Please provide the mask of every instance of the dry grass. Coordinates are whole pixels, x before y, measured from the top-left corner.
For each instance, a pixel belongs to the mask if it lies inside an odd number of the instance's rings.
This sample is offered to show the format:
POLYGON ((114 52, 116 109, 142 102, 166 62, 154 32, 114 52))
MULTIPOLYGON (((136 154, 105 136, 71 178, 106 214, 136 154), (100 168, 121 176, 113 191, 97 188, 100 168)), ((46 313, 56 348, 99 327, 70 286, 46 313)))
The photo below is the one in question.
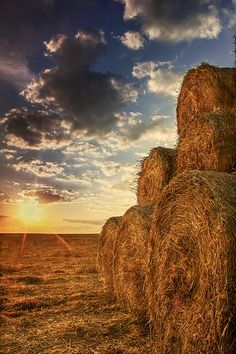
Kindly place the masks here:
POLYGON ((134 318, 138 318, 144 322, 146 318, 146 301, 144 289, 144 280, 147 269, 147 249, 150 226, 150 219, 152 208, 143 206, 133 206, 125 213, 121 220, 115 245, 114 270, 114 287, 116 296, 120 304, 125 308, 132 312, 134 318))
POLYGON ((100 279, 96 269, 96 259, 99 242, 99 235, 73 235, 63 236, 64 240, 69 244, 73 252, 71 252, 58 242, 53 235, 28 235, 23 253, 19 259, 18 245, 19 247, 22 235, 0 235, 0 260, 1 264, 0 275, 1 286, 0 291, 0 353, 9 354, 46 354, 50 353, 77 354, 90 354, 153 353, 153 341, 148 334, 143 332, 138 323, 132 321, 131 315, 120 309, 118 305, 111 302, 109 297, 104 293, 100 279))
POLYGON ((150 317, 152 325, 158 336, 158 353, 179 353, 183 354, 196 353, 215 353, 227 354, 236 352, 235 331, 236 310, 235 297, 236 253, 236 176, 232 174, 210 172, 191 171, 182 174, 175 178, 164 191, 154 211, 151 231, 150 272, 147 278, 150 317))
POLYGON ((115 241, 117 237, 118 226, 122 217, 110 217, 106 222, 102 229, 100 236, 100 239, 98 255, 98 269, 101 273, 102 277, 105 287, 106 291, 112 295, 114 294, 113 277, 113 269, 114 253, 115 241))
POLYGON ((154 204, 158 198, 160 193, 163 189, 169 182, 173 175, 175 168, 175 150, 168 148, 158 147, 152 149, 147 157, 141 162, 140 171, 138 175, 137 198, 139 204, 150 205, 154 204))
POLYGON ((189 71, 185 76, 182 85, 178 100, 177 109, 177 121, 178 133, 182 134, 187 128, 191 128, 192 122, 197 118, 197 113, 205 113, 212 112, 217 109, 222 110, 227 109, 236 109, 236 68, 218 68, 205 63, 203 63, 198 67, 189 71))
POLYGON ((177 149, 176 164, 177 174, 182 172, 185 170, 210 170, 222 172, 231 172, 236 169, 236 112, 224 111, 219 111, 212 113, 207 113, 199 115, 191 124, 191 129, 188 129, 180 136, 177 149))

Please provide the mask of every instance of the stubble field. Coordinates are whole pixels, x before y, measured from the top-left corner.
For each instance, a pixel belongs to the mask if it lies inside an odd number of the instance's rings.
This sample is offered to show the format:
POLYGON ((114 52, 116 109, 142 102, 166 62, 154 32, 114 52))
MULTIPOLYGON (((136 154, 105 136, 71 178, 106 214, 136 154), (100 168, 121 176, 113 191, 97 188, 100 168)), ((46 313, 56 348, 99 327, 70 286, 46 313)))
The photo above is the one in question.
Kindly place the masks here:
POLYGON ((121 309, 117 303, 104 293, 103 286, 96 268, 96 260, 98 247, 99 235, 24 235, 20 234, 8 235, 1 234, 0 240, 0 353, 20 354, 37 353, 79 353, 83 354, 94 353, 100 354, 139 353, 155 353, 153 346, 153 340, 150 336, 147 327, 142 327, 131 318, 130 314, 121 309))

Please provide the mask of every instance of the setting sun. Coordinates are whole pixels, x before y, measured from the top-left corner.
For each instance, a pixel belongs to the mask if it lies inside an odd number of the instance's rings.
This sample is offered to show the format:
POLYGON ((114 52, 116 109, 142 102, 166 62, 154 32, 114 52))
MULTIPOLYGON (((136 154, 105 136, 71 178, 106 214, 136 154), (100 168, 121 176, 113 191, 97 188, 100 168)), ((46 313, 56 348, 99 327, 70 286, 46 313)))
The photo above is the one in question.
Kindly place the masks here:
POLYGON ((26 202, 19 205, 18 215, 19 217, 24 223, 31 224, 40 222, 42 219, 42 211, 38 204, 34 202, 30 201, 32 202, 26 202))

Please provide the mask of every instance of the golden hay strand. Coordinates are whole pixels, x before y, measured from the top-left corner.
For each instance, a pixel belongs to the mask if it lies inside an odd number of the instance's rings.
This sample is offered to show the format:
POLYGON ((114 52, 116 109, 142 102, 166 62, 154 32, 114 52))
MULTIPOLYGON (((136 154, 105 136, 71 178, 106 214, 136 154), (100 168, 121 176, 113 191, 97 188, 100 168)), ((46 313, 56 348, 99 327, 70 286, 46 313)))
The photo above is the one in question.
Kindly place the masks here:
POLYGON ((177 174, 182 172, 185 170, 210 170, 222 172, 231 172, 236 169, 236 112, 231 111, 216 111, 218 112, 201 114, 192 122, 191 127, 182 134, 180 136, 177 148, 176 163, 177 174))
POLYGON ((211 112, 217 109, 223 110, 224 108, 229 109, 236 109, 236 68, 218 68, 205 63, 203 63, 198 67, 189 71, 184 78, 178 99, 177 110, 177 125, 179 134, 189 127, 191 128, 192 121, 197 118, 197 113, 204 113, 211 112))
POLYGON ((147 248, 150 226, 150 218, 152 210, 151 206, 133 206, 125 213, 121 220, 115 245, 114 270, 114 284, 115 294, 119 303, 124 307, 133 313, 134 317, 140 318, 144 319, 146 311, 146 300, 144 296, 144 280, 147 269, 147 248))
POLYGON ((157 199, 160 193, 163 189, 169 182, 173 175, 175 167, 175 150, 168 148, 158 147, 152 149, 147 157, 143 159, 140 170, 138 180, 137 194, 138 204, 153 204, 157 199))
POLYGON ((150 271, 147 277, 146 284, 148 291, 150 321, 159 339, 160 353, 179 353, 183 354, 200 353, 228 354, 236 352, 235 331, 236 310, 235 303, 236 255, 236 175, 217 172, 203 171, 190 171, 178 176, 167 186, 155 208, 153 214, 150 238, 150 271))
POLYGON ((115 239, 116 241, 118 227, 121 217, 110 217, 106 222, 102 229, 100 236, 100 241, 99 246, 97 264, 98 262, 98 269, 101 273, 104 284, 107 291, 112 294, 114 293, 113 282, 113 271, 114 251, 115 239))

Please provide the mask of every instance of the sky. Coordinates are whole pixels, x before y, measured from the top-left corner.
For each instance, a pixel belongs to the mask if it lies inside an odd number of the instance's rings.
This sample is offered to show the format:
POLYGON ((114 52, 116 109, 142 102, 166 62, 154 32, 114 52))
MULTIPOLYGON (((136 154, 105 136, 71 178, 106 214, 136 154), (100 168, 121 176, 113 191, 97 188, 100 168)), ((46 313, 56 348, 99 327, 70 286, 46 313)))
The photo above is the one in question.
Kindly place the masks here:
POLYGON ((0 6, 0 232, 98 233, 108 217, 122 215, 131 206, 137 203, 136 194, 137 174, 141 160, 148 154, 151 148, 159 146, 174 147, 177 141, 176 124, 176 103, 182 79, 187 71, 203 62, 222 67, 234 67, 233 38, 236 27, 236 0, 89 0, 1 0, 0 6))

